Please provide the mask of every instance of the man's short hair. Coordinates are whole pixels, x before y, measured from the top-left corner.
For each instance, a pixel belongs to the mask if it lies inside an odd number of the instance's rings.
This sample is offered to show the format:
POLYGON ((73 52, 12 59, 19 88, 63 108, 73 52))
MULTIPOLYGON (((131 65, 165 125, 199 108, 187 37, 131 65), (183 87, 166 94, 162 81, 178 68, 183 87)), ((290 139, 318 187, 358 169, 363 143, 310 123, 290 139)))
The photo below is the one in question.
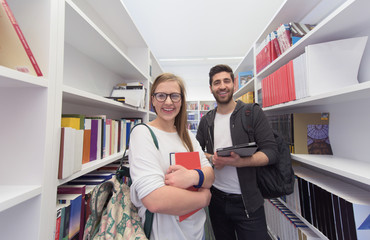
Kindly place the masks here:
POLYGON ((225 72, 230 73, 231 79, 234 83, 234 75, 232 69, 227 65, 223 64, 219 64, 211 68, 209 74, 209 83, 211 87, 212 85, 212 80, 213 76, 221 72, 225 72))

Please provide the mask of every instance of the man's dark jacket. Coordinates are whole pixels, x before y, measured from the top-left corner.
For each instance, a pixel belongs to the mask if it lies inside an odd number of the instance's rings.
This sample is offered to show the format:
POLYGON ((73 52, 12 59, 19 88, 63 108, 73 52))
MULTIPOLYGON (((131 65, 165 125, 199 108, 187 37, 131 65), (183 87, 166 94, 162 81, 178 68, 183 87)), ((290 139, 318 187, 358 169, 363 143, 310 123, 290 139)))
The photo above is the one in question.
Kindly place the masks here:
MULTIPOLYGON (((257 104, 253 109, 253 117, 254 139, 258 146, 258 150, 266 154, 269 160, 269 164, 274 164, 277 160, 277 147, 272 130, 262 109, 257 104)), ((264 202, 263 198, 257 186, 256 177, 256 167, 240 167, 236 169, 239 181, 244 204, 247 214, 252 213, 262 206, 264 202)), ((217 108, 215 108, 207 113, 200 121, 196 137, 204 151, 211 154, 214 154, 214 121, 217 108)), ((245 114, 243 106, 246 105, 239 100, 230 118, 230 128, 232 143, 234 145, 245 143, 249 141, 248 133, 244 130, 242 122, 242 114, 245 114)))

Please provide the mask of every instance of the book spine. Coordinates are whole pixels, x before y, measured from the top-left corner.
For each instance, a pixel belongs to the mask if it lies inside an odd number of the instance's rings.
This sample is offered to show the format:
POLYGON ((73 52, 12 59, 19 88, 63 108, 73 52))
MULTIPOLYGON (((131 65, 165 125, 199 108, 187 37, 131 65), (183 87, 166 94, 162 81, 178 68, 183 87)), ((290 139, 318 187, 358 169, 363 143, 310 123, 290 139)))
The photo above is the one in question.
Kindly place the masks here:
POLYGON ((18 24, 12 12, 9 7, 9 6, 6 0, 3 0, 2 3, 3 6, 5 11, 15 30, 27 54, 34 68, 37 75, 38 76, 43 76, 41 71, 38 65, 30 48, 18 24))

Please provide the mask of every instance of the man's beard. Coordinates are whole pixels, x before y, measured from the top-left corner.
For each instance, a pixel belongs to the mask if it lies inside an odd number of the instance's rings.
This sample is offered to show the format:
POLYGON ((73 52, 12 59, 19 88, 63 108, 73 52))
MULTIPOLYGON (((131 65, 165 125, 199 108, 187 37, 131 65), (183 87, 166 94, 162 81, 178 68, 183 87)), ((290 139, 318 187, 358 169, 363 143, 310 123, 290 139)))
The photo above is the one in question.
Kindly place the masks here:
POLYGON ((217 94, 217 93, 212 92, 212 93, 216 100, 218 105, 223 104, 227 104, 231 101, 233 101, 233 93, 232 91, 230 95, 227 95, 229 96, 225 99, 220 99, 218 95, 217 94))

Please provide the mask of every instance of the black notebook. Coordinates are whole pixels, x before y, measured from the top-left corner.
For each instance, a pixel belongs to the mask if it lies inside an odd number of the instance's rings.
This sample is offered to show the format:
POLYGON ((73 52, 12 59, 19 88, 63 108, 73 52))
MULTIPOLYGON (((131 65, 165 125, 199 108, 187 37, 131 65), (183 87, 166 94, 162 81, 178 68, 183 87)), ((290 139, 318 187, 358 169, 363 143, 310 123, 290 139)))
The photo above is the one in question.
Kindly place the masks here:
POLYGON ((245 157, 253 155, 256 152, 257 148, 257 144, 254 142, 250 142, 252 143, 246 143, 228 147, 216 149, 218 157, 219 156, 224 156, 222 157, 230 156, 231 151, 232 152, 236 152, 235 153, 242 157, 245 157))

